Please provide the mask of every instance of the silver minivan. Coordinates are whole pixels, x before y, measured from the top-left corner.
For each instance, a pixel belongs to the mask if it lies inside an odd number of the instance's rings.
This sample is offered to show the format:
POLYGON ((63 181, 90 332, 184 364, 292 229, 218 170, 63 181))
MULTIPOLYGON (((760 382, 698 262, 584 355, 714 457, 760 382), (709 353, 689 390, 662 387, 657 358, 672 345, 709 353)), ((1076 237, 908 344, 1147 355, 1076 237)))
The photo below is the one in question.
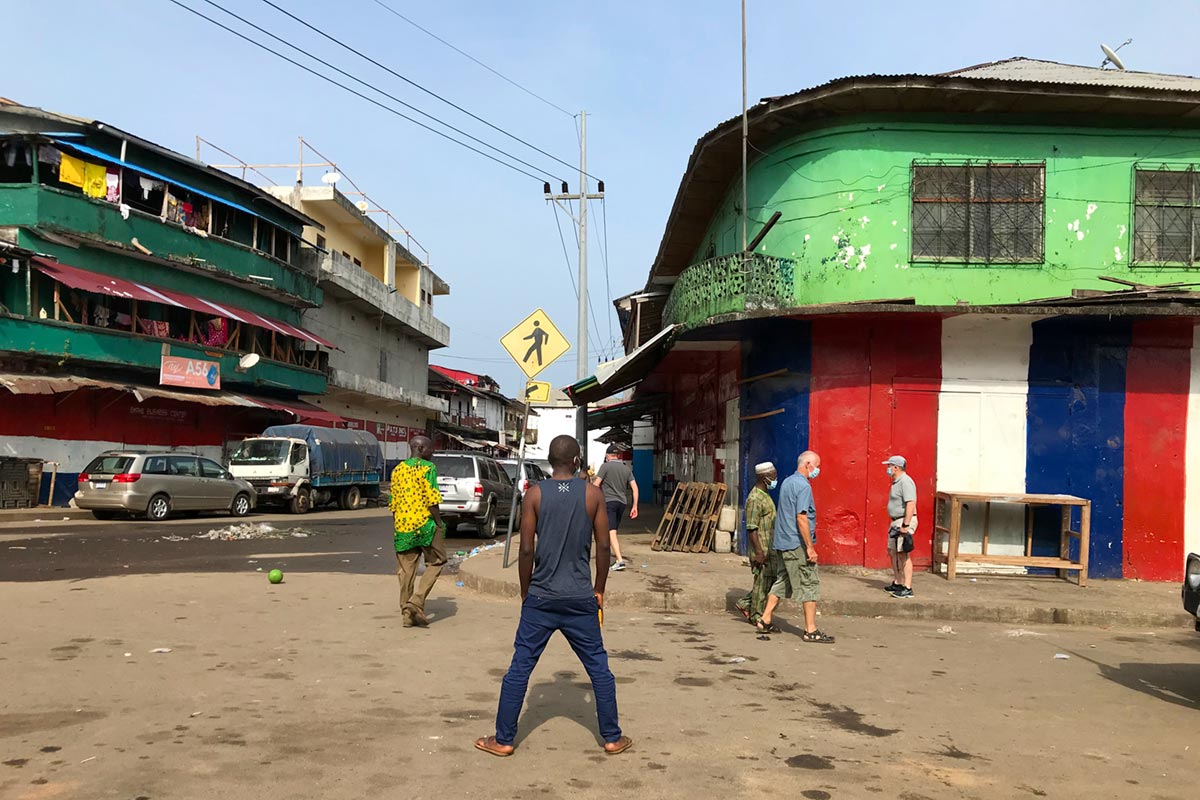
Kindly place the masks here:
POLYGON ((246 516, 256 505, 256 492, 251 484, 233 476, 221 465, 209 459, 186 453, 144 453, 133 451, 108 451, 93 459, 79 476, 78 489, 73 499, 80 509, 91 510, 96 519, 111 519, 121 514, 144 515, 148 520, 161 521, 177 511, 224 511, 234 516, 246 516))

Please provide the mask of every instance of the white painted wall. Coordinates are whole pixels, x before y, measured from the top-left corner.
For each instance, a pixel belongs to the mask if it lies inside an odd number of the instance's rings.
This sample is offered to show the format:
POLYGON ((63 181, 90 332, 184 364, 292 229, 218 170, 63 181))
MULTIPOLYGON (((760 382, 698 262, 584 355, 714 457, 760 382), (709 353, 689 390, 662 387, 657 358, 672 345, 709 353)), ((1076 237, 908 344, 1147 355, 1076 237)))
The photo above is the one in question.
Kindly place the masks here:
MULTIPOLYGON (((572 406, 541 406, 534 405, 533 409, 538 416, 530 418, 530 426, 539 430, 537 443, 526 446, 526 459, 544 461, 548 460, 548 450, 550 443, 556 436, 563 435, 575 436, 576 408, 572 406)), ((587 461, 585 465, 589 465, 598 470, 604 459, 607 445, 596 440, 606 433, 607 429, 590 431, 587 461)))
MULTIPOLYGON (((1033 318, 984 315, 965 315, 944 320, 942 332, 942 383, 939 398, 937 482, 938 491, 1025 492, 1028 377, 1033 318)), ((989 524, 989 553, 1000 555, 1024 555, 1024 519, 1022 506, 993 504, 989 524)), ((981 553, 985 508, 972 505, 964 509, 959 552, 981 553)), ((922 520, 922 525, 932 525, 932 520, 922 520)))
POLYGON ((1186 442, 1186 491, 1184 545, 1185 553, 1180 556, 1185 558, 1187 553, 1194 552, 1200 553, 1200 327, 1194 331, 1194 338, 1191 359, 1190 391, 1187 415, 1186 442))
POLYGON ((133 449, 164 452, 178 451, 202 456, 225 464, 221 446, 182 446, 174 448, 157 445, 147 445, 134 442, 120 442, 105 440, 63 440, 39 437, 13 436, 1 436, 0 441, 0 456, 40 459, 45 462, 57 462, 59 474, 75 474, 80 473, 94 457, 107 450, 133 449))

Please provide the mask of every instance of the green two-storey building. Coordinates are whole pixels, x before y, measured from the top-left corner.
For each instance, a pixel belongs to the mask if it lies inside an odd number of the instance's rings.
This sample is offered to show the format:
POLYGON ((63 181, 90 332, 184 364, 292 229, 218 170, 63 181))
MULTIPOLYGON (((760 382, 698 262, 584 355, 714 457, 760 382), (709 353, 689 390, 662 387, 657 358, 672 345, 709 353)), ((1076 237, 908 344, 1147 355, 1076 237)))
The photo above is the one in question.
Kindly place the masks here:
POLYGON ((43 484, 57 471, 55 501, 64 504, 74 491, 74 477, 98 451, 115 447, 181 447, 221 459, 229 444, 274 422, 332 417, 297 398, 325 392, 328 341, 305 329, 304 313, 323 302, 315 273, 300 256, 303 227, 317 224, 295 209, 243 181, 109 125, 0 101, 0 306, 0 457, 39 459, 48 464, 43 484))
POLYGON ((850 77, 759 103, 749 110, 745 193, 742 180, 742 118, 729 119, 701 137, 690 157, 645 286, 619 302, 630 357, 572 388, 577 401, 591 400, 640 382, 626 416, 634 416, 635 469, 643 483, 723 479, 742 497, 758 462, 773 460, 785 477, 808 446, 825 458, 816 491, 821 561, 882 568, 888 561, 887 479, 881 461, 902 453, 919 486, 917 560, 925 564, 947 548, 946 537, 934 538, 934 493, 1069 494, 1091 501, 1090 546, 1060 549, 1061 516, 1045 508, 1024 516, 1020 505, 971 503, 962 521, 960 552, 995 557, 989 568, 1008 569, 1023 559, 1082 558, 1092 576, 1179 579, 1187 549, 1200 550, 1200 274, 1200 79, 1013 59, 943 74, 850 77))

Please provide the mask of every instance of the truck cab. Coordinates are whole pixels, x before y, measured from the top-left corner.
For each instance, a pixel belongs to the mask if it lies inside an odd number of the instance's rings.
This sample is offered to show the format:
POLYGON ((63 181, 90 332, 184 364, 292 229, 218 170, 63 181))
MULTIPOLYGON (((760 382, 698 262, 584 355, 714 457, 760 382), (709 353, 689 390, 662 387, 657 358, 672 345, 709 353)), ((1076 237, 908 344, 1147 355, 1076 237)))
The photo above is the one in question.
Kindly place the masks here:
POLYGON ((303 440, 283 437, 257 437, 244 440, 232 456, 229 467, 234 476, 242 478, 254 486, 259 504, 287 505, 293 513, 305 513, 313 507, 310 476, 311 470, 309 447, 303 440))

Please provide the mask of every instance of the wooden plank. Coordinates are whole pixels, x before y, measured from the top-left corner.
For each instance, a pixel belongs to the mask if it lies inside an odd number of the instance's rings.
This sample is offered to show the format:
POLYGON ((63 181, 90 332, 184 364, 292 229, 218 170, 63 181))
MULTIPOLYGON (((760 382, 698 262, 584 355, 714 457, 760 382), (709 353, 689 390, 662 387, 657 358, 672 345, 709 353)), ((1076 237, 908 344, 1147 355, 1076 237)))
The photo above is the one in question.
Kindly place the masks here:
POLYGON ((985 503, 985 516, 983 528, 981 552, 986 555, 988 551, 991 503, 990 501, 985 503))
POLYGON ((961 554, 956 557, 959 562, 985 563, 1008 566, 1020 566, 1074 570, 1082 569, 1082 565, 1077 562, 1051 557, 1001 556, 997 555, 985 556, 981 554, 961 554))
POLYGON ((744 378, 738 381, 738 385, 743 385, 767 378, 782 376, 788 374, 789 370, 785 368, 781 368, 770 372, 744 378))
POLYGON ((961 531, 961 515, 962 501, 956 496, 950 500, 950 527, 947 557, 947 580, 954 580, 956 576, 956 561, 958 554, 961 531))
MULTIPOLYGON (((1063 506, 1061 510, 1060 543, 1060 558, 1063 560, 1069 560, 1070 539, 1069 535, 1071 531, 1071 507, 1067 506, 1063 506)), ((1065 578, 1064 570, 1059 570, 1058 577, 1065 578)))
POLYGON ((1025 551, 1024 555, 1027 558, 1031 557, 1032 553, 1033 522, 1034 518, 1033 509, 1027 505, 1025 510, 1026 522, 1025 551))
POLYGON ((663 550, 664 537, 670 526, 682 497, 683 491, 685 484, 677 484, 674 491, 665 508, 663 516, 660 520, 655 536, 652 542, 652 550, 659 551, 663 550))
POLYGON ((762 419, 772 417, 784 413, 786 409, 781 407, 768 412, 744 416, 739 417, 740 421, 749 421, 762 419))
POLYGON ((1080 536, 1080 561, 1081 569, 1079 573, 1079 586, 1087 586, 1089 553, 1090 529, 1091 512, 1092 508, 1090 502, 1081 509, 1080 536))

